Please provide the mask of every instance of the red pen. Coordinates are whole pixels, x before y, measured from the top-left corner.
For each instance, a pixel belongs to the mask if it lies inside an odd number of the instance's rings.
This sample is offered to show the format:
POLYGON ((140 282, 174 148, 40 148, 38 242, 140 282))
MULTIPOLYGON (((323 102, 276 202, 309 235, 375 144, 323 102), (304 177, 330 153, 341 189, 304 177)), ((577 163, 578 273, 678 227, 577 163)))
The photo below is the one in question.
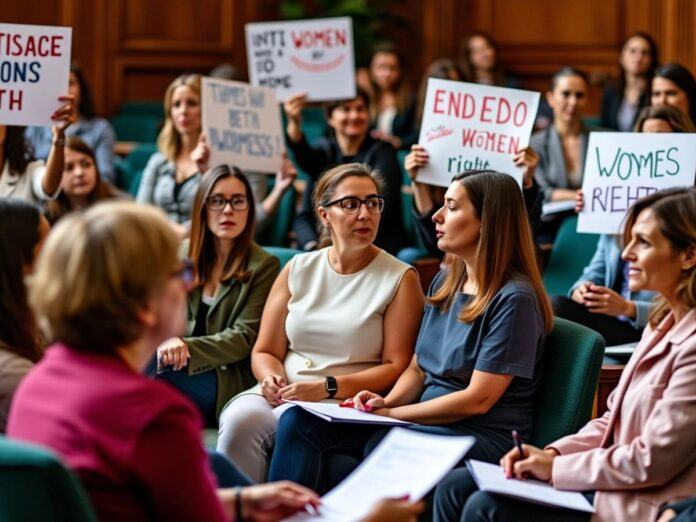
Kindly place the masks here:
POLYGON ((339 402, 339 407, 350 408, 354 408, 355 405, 353 400, 351 399, 347 399, 340 403, 339 402))

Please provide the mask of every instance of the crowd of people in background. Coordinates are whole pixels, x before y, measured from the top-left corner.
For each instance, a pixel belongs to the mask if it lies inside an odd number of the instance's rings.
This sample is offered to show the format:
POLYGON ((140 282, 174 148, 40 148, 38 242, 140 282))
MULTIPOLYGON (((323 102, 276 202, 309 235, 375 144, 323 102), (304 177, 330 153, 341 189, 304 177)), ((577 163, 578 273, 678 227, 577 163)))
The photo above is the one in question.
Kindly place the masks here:
MULTIPOLYGON (((342 481, 381 442, 387 430, 373 426, 332 424, 289 404, 289 400, 336 402, 350 400, 359 409, 414 423, 420 432, 476 437, 468 457, 501 465, 508 477, 534 478, 584 493, 602 520, 689 520, 695 513, 696 467, 696 188, 667 189, 638 200, 628 211, 622 236, 601 235, 593 257, 567 295, 548 296, 542 278, 544 252, 550 251, 563 220, 583 209, 582 181, 589 134, 593 131, 696 133, 696 79, 679 63, 661 64, 655 40, 643 31, 628 36, 619 49, 619 76, 606 84, 595 124, 587 119, 592 86, 586 71, 565 65, 553 74, 542 100, 529 146, 515 152, 514 161, 523 171, 522 188, 508 174, 484 170, 458 173, 447 188, 421 183, 417 174, 431 159, 417 139, 429 77, 520 89, 522 83, 503 69, 496 42, 484 32, 467 35, 455 58, 442 57, 428 66, 416 90, 407 81, 405 57, 393 43, 376 46, 354 97, 325 104, 326 136, 310 140, 302 126, 307 95, 298 92, 282 103, 288 156, 277 173, 243 172, 233 165, 213 165, 201 118, 201 74, 182 74, 164 92, 164 122, 134 198, 117 185, 113 127, 95 113, 89 86, 79 67, 74 67, 51 128, 0 126, 0 434, 50 447, 80 478, 101 520, 279 520, 320 502, 318 497, 342 481), (608 345, 638 343, 603 416, 541 449, 528 444, 510 451, 511 426, 527 441, 533 434, 535 399, 544 370, 544 348, 556 315, 598 331, 608 345), (306 175, 291 233, 299 253, 283 266, 258 243, 300 171, 306 175), (436 258, 440 268, 424 295, 413 262, 423 255, 436 258), (575 210, 542 217, 544 202, 574 202, 575 210), (216 451, 204 449, 199 434, 204 427, 219 429, 216 451), (402 208, 402 172, 410 179, 413 208, 402 208), (406 228, 413 229, 421 248, 408 244, 406 228)), ((481 492, 462 460, 423 504, 399 498, 379 503, 365 520, 415 520, 424 509, 438 520, 589 520, 589 514, 545 507, 481 492)))

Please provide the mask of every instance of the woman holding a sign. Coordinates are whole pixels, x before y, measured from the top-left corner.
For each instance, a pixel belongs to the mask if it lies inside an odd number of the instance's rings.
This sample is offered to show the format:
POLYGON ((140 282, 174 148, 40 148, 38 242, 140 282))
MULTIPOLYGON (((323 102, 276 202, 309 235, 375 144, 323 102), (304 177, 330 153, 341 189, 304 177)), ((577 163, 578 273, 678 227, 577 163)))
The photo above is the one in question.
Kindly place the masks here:
POLYGON ((0 125, 0 197, 10 197, 22 199, 35 203, 45 200, 56 199, 63 172, 65 136, 65 131, 76 119, 77 111, 71 94, 59 98, 64 104, 52 114, 52 119, 56 123, 52 130, 53 140, 46 164, 42 161, 32 161, 33 152, 24 135, 25 127, 0 125))
POLYGON ((286 130, 288 147, 292 150, 298 164, 310 177, 303 195, 302 209, 294 224, 299 247, 305 250, 314 250, 318 244, 317 225, 312 198, 315 184, 328 167, 350 163, 365 163, 380 173, 384 182, 384 210, 375 242, 377 246, 394 255, 405 245, 405 234, 403 226, 401 208, 401 172, 394 149, 390 144, 372 137, 369 132, 369 96, 359 88, 355 99, 331 102, 327 108, 328 122, 333 131, 332 137, 322 138, 310 145, 301 129, 302 113, 306 98, 301 94, 289 97, 283 104, 288 121, 286 130))
MULTIPOLYGON (((630 266, 628 273, 630 290, 658 292, 659 298, 649 318, 649 324, 608 403, 608 410, 602 417, 592 420, 578 432, 551 443, 543 449, 522 444, 522 456, 517 448, 510 450, 500 461, 506 476, 519 479, 532 478, 549 482, 561 490, 593 492, 594 519, 655 521, 661 506, 693 495, 696 482, 696 343, 696 188, 680 188, 660 191, 638 201, 631 207, 626 221, 623 256, 630 266)), ((455 470, 438 486, 435 496, 435 521, 530 520, 590 520, 589 513, 551 508, 479 491, 468 470, 455 470)))

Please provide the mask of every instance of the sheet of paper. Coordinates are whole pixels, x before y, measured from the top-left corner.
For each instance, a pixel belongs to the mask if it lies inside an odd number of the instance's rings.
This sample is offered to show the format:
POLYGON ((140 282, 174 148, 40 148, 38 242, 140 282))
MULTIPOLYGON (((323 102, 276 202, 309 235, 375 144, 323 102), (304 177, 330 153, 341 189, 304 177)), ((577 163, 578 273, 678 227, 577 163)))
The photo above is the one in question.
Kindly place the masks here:
POLYGON ((498 465, 474 460, 468 460, 467 465, 480 489, 486 491, 546 505, 566 508, 593 513, 594 508, 581 493, 557 490, 547 483, 534 480, 507 479, 504 475, 502 468, 498 465))
POLYGON ((575 200, 563 200, 561 201, 556 201, 544 203, 542 209, 542 216, 552 215, 573 210, 575 207, 575 200))
POLYGON ((620 344, 622 345, 607 346, 605 349, 605 354, 610 355, 630 355, 634 352, 638 342, 631 342, 633 343, 620 344))
POLYGON ((407 496, 414 501, 421 499, 459 462, 475 443, 474 437, 463 437, 435 435, 395 427, 360 466, 339 485, 322 498, 322 504, 317 515, 304 514, 288 519, 293 521, 306 520, 357 521, 365 517, 376 503, 383 499, 407 496))
POLYGON ((338 404, 297 401, 288 401, 330 422, 393 425, 400 425, 407 426, 413 423, 387 417, 376 415, 351 408, 342 408, 338 404))

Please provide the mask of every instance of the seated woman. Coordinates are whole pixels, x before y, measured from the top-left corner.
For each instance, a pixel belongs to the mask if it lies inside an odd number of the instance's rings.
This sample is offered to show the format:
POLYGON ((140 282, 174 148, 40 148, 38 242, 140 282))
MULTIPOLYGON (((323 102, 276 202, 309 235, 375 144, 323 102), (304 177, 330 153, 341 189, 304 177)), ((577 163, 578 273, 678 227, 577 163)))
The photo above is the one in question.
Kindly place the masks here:
POLYGON ((67 139, 64 152, 64 168, 61 183, 61 191, 55 199, 46 201, 44 205, 49 222, 53 224, 66 214, 76 210, 80 210, 100 201, 117 198, 127 198, 126 194, 119 191, 109 184, 103 181, 97 166, 97 161, 94 151, 81 139, 76 136, 72 136, 67 139))
MULTIPOLYGON (((116 182, 116 176, 113 151, 116 140, 115 132, 108 120, 96 116, 89 87, 81 69, 77 66, 72 66, 70 71, 68 93, 72 95, 77 111, 75 123, 66 129, 66 137, 77 136, 92 149, 96 158, 96 163, 103 180, 113 186, 116 182)), ((53 139, 50 127, 27 127, 25 135, 34 149, 36 158, 46 160, 49 155, 53 139)))
MULTIPOLYGON (((185 331, 186 285, 194 275, 177 257, 179 241, 161 211, 126 202, 107 202, 63 218, 49 238, 29 284, 30 301, 55 343, 17 389, 8 422, 8 436, 43 445, 54 451, 80 476, 100 520, 135 520, 222 521, 248 519, 278 520, 318 500, 314 494, 296 485, 284 484, 217 490, 200 437, 202 425, 196 409, 169 386, 145 378, 140 374, 160 343, 185 331)), ((226 460, 229 485, 246 481, 226 460)))
MULTIPOLYGON (((622 260, 618 237, 602 234, 600 238, 594 256, 578 280, 571 288, 568 296, 552 296, 552 303, 555 315, 585 325, 600 333, 608 346, 639 341, 648 320, 649 312, 654 293, 649 291, 631 292, 629 288, 628 271, 630 265, 622 260)), ((673 132, 696 132, 687 115, 676 109, 668 106, 646 107, 640 113, 633 132, 673 132)), ((583 194, 579 191, 576 203, 576 211, 580 212, 584 206, 583 194)))
POLYGON ((415 270, 373 245, 384 205, 376 172, 364 164, 348 164, 331 169, 320 178, 314 193, 315 206, 323 229, 321 250, 294 257, 281 272, 272 289, 262 316, 261 329, 251 357, 252 371, 260 384, 231 401, 221 414, 218 450, 228 455, 255 481, 264 479, 278 419, 286 407, 277 408, 286 400, 318 401, 344 399, 367 387, 383 392, 389 390, 410 360, 422 311, 422 293, 415 270))
POLYGON ((383 141, 374 139, 369 132, 369 96, 359 88, 355 99, 331 102, 327 107, 328 123, 333 131, 332 137, 321 138, 310 146, 301 129, 302 111, 307 97, 301 94, 290 97, 284 102, 284 109, 288 120, 286 129, 288 145, 301 169, 311 176, 303 195, 302 209, 296 218, 294 226, 299 248, 309 251, 318 247, 317 222, 312 201, 312 194, 316 183, 324 172, 333 166, 351 163, 364 163, 380 172, 384 183, 384 211, 375 244, 394 256, 405 243, 401 209, 401 173, 394 148, 383 141))
POLYGON ((371 88, 370 104, 369 109, 371 122, 374 127, 372 137, 388 142, 396 149, 409 149, 411 145, 418 141, 418 130, 415 118, 415 101, 412 93, 404 76, 402 57, 396 46, 389 44, 383 44, 375 47, 370 61, 369 72, 371 88))
POLYGON ((654 71, 658 64, 658 50, 654 39, 647 33, 639 31, 628 36, 623 42, 619 56, 620 73, 617 81, 610 83, 604 88, 601 107, 601 126, 608 129, 628 132, 632 131, 641 109, 650 104, 650 90, 654 71))
MULTIPOLYGON (((552 325, 552 311, 543 287, 521 193, 517 182, 509 175, 488 171, 477 171, 457 176, 447 191, 444 204, 433 217, 437 228, 439 248, 451 256, 452 262, 433 279, 417 342, 415 355, 390 392, 383 398, 371 383, 353 397, 358 409, 371 409, 373 413, 420 424, 416 429, 431 433, 476 436, 477 442, 467 456, 495 463, 509 450, 511 425, 529 437, 532 432, 534 396, 540 381, 544 340, 552 325)), ((291 477, 299 483, 322 490, 327 487, 325 473, 323 463, 326 452, 341 452, 358 458, 385 432, 371 426, 333 424, 293 407, 280 418, 269 478, 291 477)))
POLYGON ((506 75, 499 59, 498 45, 489 33, 477 31, 467 35, 462 41, 460 45, 458 63, 459 68, 462 72, 465 81, 486 85, 491 85, 514 88, 519 88, 519 80, 506 75))
POLYGON ((76 110, 71 95, 59 96, 59 101, 66 102, 52 114, 52 120, 57 123, 52 128, 53 141, 46 164, 42 161, 33 161, 33 150, 24 137, 25 128, 20 126, 8 126, 0 124, 0 198, 17 198, 36 203, 57 197, 63 171, 63 158, 66 130, 76 119, 76 110))
POLYGON ((36 207, 24 201, 13 199, 0 199, 0 434, 4 433, 11 402, 15 391, 20 381, 40 358, 43 351, 39 341, 39 337, 33 314, 28 303, 24 281, 24 276, 32 271, 35 258, 49 232, 49 224, 36 207))
MULTIPOLYGON (((608 399, 608 411, 601 417, 591 421, 577 433, 551 443, 544 450, 523 444, 523 456, 514 448, 500 461, 508 477, 522 478, 527 476, 552 483, 557 489, 594 492, 595 518, 603 520, 655 520, 660 505, 693 496, 696 480, 696 400, 696 299, 696 188, 661 191, 635 202, 626 219, 624 259, 630 264, 629 285, 632 292, 651 291, 660 293, 659 303, 651 314, 649 325, 614 391, 608 399)), ((466 469, 452 472, 438 487, 435 496, 435 521, 528 520, 590 520, 590 514, 547 507, 480 492, 466 469)))
POLYGON ((183 246, 194 266, 194 285, 188 296, 188 325, 186 336, 170 338, 158 348, 158 368, 163 371, 156 377, 171 383, 188 396, 200 409, 207 425, 217 426, 217 416, 222 408, 231 398, 255 383, 249 361, 252 347, 256 339, 264 305, 279 268, 278 260, 264 251, 254 241, 255 206, 247 178, 237 168, 221 165, 212 169, 204 175, 194 201, 190 244, 183 246))
POLYGON ((696 80, 690 71, 682 65, 677 63, 670 63, 657 68, 652 82, 651 105, 654 107, 665 106, 665 105, 677 108, 687 115, 690 119, 692 124, 696 125, 696 80))

